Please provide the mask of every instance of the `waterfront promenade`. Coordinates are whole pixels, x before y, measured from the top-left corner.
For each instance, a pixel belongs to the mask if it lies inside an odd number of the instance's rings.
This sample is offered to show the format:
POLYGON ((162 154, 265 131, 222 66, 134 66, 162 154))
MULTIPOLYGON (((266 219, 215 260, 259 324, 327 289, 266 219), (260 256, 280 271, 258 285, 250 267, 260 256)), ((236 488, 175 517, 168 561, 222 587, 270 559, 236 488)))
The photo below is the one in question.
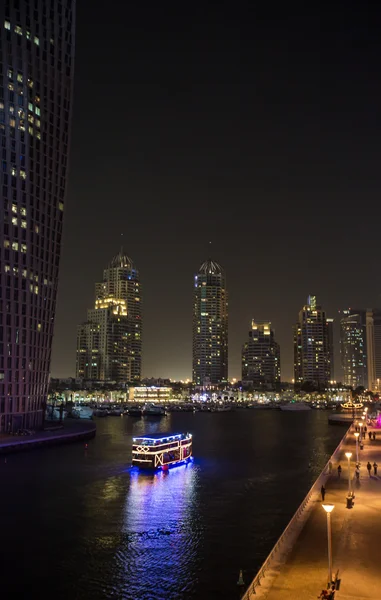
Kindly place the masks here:
MULTIPOLYGON (((359 450, 359 459, 361 463, 360 476, 358 482, 354 476, 356 453, 355 440, 352 429, 334 457, 332 474, 327 478, 325 503, 332 503, 336 506, 331 514, 332 530, 333 573, 338 572, 342 583, 335 595, 335 600, 364 600, 381 598, 381 556, 379 551, 381 536, 381 475, 375 476, 372 469, 370 477, 366 467, 367 462, 379 464, 381 470, 381 429, 367 428, 376 431, 377 440, 369 441, 367 433, 363 450, 359 450), (346 497, 348 489, 348 462, 344 452, 352 452, 351 466, 352 484, 355 496, 353 509, 346 508, 346 497), (341 478, 338 477, 337 468, 340 463, 342 468, 341 478)), ((316 600, 322 589, 326 587, 328 575, 327 542, 327 518, 319 495, 315 494, 311 501, 310 513, 301 532, 293 543, 285 562, 266 571, 255 591, 245 595, 245 599, 261 598, 268 600, 316 600)))
POLYGON ((6 454, 45 446, 49 446, 75 442, 78 441, 90 439, 95 436, 96 428, 94 421, 90 420, 78 420, 70 419, 64 421, 62 426, 58 422, 45 422, 45 429, 37 431, 31 435, 27 436, 18 436, 7 434, 0 434, 0 454, 6 454))

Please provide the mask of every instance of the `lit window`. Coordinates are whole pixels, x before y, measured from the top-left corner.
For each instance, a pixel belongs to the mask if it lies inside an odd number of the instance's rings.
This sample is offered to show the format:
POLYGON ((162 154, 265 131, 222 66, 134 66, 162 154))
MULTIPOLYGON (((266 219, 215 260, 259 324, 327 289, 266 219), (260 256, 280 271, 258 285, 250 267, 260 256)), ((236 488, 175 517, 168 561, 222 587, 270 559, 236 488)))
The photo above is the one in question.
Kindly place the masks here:
POLYGON ((26 179, 26 172, 24 170, 20 170, 20 177, 24 179, 26 179))
POLYGON ((37 225, 35 225, 35 226, 34 230, 35 228, 35 233, 39 233, 39 226, 37 225))
POLYGON ((5 272, 9 272, 10 270, 10 266, 9 265, 5 265, 5 272))
POLYGON ((21 27, 17 25, 16 25, 14 29, 15 31, 18 35, 22 35, 23 32, 21 27))
POLYGON ((21 207, 20 209, 20 213, 22 216, 26 216, 27 212, 25 207, 21 207))
POLYGON ((29 123, 33 123, 34 121, 34 116, 30 114, 28 114, 28 121, 29 123))
POLYGON ((11 127, 15 127, 16 123, 14 118, 10 118, 10 125, 11 127))
POLYGON ((37 140, 38 138, 40 141, 41 137, 41 134, 38 130, 36 133, 37 140))
POLYGON ((28 133, 31 135, 33 135, 34 131, 33 133, 33 128, 34 127, 30 126, 28 128, 28 133))
POLYGON ((28 78, 28 86, 29 88, 33 88, 33 80, 30 78, 28 78))
POLYGON ((11 25, 9 21, 6 20, 4 23, 4 27, 9 30, 11 29, 11 25))
POLYGON ((37 327, 37 331, 40 332, 41 331, 41 327, 42 327, 41 323, 38 323, 37 327))
POLYGON ((12 244, 12 250, 14 250, 18 251, 18 242, 13 241, 12 244))
POLYGON ((17 112, 18 112, 18 114, 19 118, 23 119, 25 116, 24 110, 20 108, 19 108, 17 112))
POLYGON ((33 112, 33 104, 29 102, 28 105, 28 110, 32 112, 33 112))
POLYGON ((16 204, 12 204, 12 212, 16 214, 17 214, 17 206, 16 204))
POLYGON ((26 229, 27 227, 27 221, 23 220, 21 222, 21 228, 22 228, 26 229))
POLYGON ((12 224, 16 226, 18 225, 18 221, 17 217, 12 217, 12 224))
POLYGON ((37 119, 36 118, 35 123, 38 128, 40 128, 41 123, 39 119, 37 119))
POLYGON ((59 202, 59 208, 62 212, 64 208, 64 204, 63 202, 59 202))
POLYGON ((30 30, 29 32, 27 29, 26 34, 26 36, 29 41, 31 38, 30 30))
POLYGON ((40 116, 40 108, 36 106, 35 109, 35 111, 36 115, 40 116))
POLYGON ((19 82, 23 82, 23 77, 21 73, 18 73, 17 77, 17 81, 19 82))
POLYGON ((39 39, 36 35, 34 38, 34 42, 38 47, 39 45, 39 39))
POLYGON ((10 91, 14 91, 14 85, 12 83, 8 83, 8 88, 10 91))
POLYGON ((22 275, 25 279, 27 276, 27 271, 25 268, 22 272, 22 275))
POLYGON ((11 174, 12 176, 16 176, 17 174, 17 169, 14 167, 12 167, 11 170, 11 174))
POLYGON ((13 71, 12 69, 8 69, 7 75, 8 73, 8 78, 11 79, 13 78, 13 71))

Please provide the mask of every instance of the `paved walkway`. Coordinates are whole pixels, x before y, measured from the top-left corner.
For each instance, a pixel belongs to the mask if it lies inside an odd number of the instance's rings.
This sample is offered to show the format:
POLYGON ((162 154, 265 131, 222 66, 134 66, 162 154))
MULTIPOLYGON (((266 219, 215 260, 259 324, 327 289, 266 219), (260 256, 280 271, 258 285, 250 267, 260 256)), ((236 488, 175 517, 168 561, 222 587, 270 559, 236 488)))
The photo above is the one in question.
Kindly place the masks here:
POLYGON ((30 436, 19 436, 1 433, 0 436, 0 453, 15 449, 16 450, 21 449, 21 447, 30 448, 34 446, 45 444, 50 445, 60 441, 80 439, 85 439, 94 435, 96 430, 96 425, 93 420, 68 419, 63 422, 63 426, 59 427, 59 422, 45 422, 45 427, 57 427, 57 429, 52 429, 38 430, 30 436))
MULTIPOLYGON (((324 502, 333 503, 335 507, 332 513, 333 572, 339 571, 341 582, 340 590, 336 592, 335 600, 350 600, 381 599, 381 430, 373 429, 377 432, 375 441, 369 441, 367 433, 363 451, 359 450, 359 458, 361 463, 360 480, 352 482, 355 494, 355 503, 352 509, 346 509, 346 498, 348 487, 348 462, 344 453, 352 450, 352 459, 356 460, 355 440, 352 432, 339 453, 339 461, 333 465, 333 472, 326 485, 327 494, 324 502), (375 460, 379 465, 379 475, 369 477, 366 467, 368 459, 372 465, 375 460), (342 469, 341 480, 337 474, 337 466, 340 462, 342 469)), ((321 591, 326 585, 328 573, 326 514, 319 501, 315 502, 312 512, 286 561, 267 593, 262 590, 260 597, 269 600, 316 600, 321 591)), ((352 478, 354 475, 354 461, 352 460, 352 478)))

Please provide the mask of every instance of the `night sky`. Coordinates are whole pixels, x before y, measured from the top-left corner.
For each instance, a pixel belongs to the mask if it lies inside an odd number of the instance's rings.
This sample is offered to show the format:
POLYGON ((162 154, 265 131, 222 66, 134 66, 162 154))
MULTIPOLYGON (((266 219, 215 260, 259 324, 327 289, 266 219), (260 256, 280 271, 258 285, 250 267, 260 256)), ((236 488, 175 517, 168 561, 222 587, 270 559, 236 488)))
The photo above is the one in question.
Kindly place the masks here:
POLYGON ((144 297, 143 376, 191 378, 192 311, 193 275, 210 253, 226 270, 229 299, 229 377, 240 377, 240 348, 246 338, 252 317, 271 320, 281 347, 282 379, 292 379, 292 326, 309 293, 316 295, 329 315, 337 320, 339 308, 381 306, 380 257, 380 193, 381 87, 380 14, 363 2, 333 2, 324 13, 317 3, 306 5, 263 3, 164 3, 111 3, 108 11, 104 2, 79 0, 77 14, 76 66, 70 173, 51 376, 62 377, 75 375, 76 328, 94 302, 94 283, 101 278, 103 269, 122 244, 140 271, 144 297))

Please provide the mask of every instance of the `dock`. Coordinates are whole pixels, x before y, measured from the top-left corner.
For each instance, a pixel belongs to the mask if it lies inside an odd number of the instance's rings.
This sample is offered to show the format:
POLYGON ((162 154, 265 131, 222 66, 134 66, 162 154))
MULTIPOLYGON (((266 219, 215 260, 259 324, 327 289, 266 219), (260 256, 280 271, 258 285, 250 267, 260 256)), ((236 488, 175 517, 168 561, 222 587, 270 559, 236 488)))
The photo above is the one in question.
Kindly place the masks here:
POLYGON ((320 491, 322 483, 326 489, 325 503, 335 504, 331 514, 332 532, 332 571, 340 580, 340 587, 335 593, 335 600, 364 600, 381 598, 381 568, 379 547, 381 536, 381 476, 372 469, 370 475, 366 467, 368 462, 381 464, 381 429, 368 426, 368 431, 365 435, 363 451, 359 446, 360 476, 358 481, 355 476, 356 446, 353 427, 351 426, 331 458, 332 470, 330 475, 328 464, 317 480, 242 598, 246 600, 316 600, 323 589, 328 587, 327 515, 322 506, 320 491), (345 452, 351 452, 350 469, 351 487, 355 495, 353 508, 347 508, 348 482, 348 462, 345 452), (369 431, 376 431, 376 440, 369 440, 369 431), (337 469, 339 463, 343 469, 339 478, 337 469))

